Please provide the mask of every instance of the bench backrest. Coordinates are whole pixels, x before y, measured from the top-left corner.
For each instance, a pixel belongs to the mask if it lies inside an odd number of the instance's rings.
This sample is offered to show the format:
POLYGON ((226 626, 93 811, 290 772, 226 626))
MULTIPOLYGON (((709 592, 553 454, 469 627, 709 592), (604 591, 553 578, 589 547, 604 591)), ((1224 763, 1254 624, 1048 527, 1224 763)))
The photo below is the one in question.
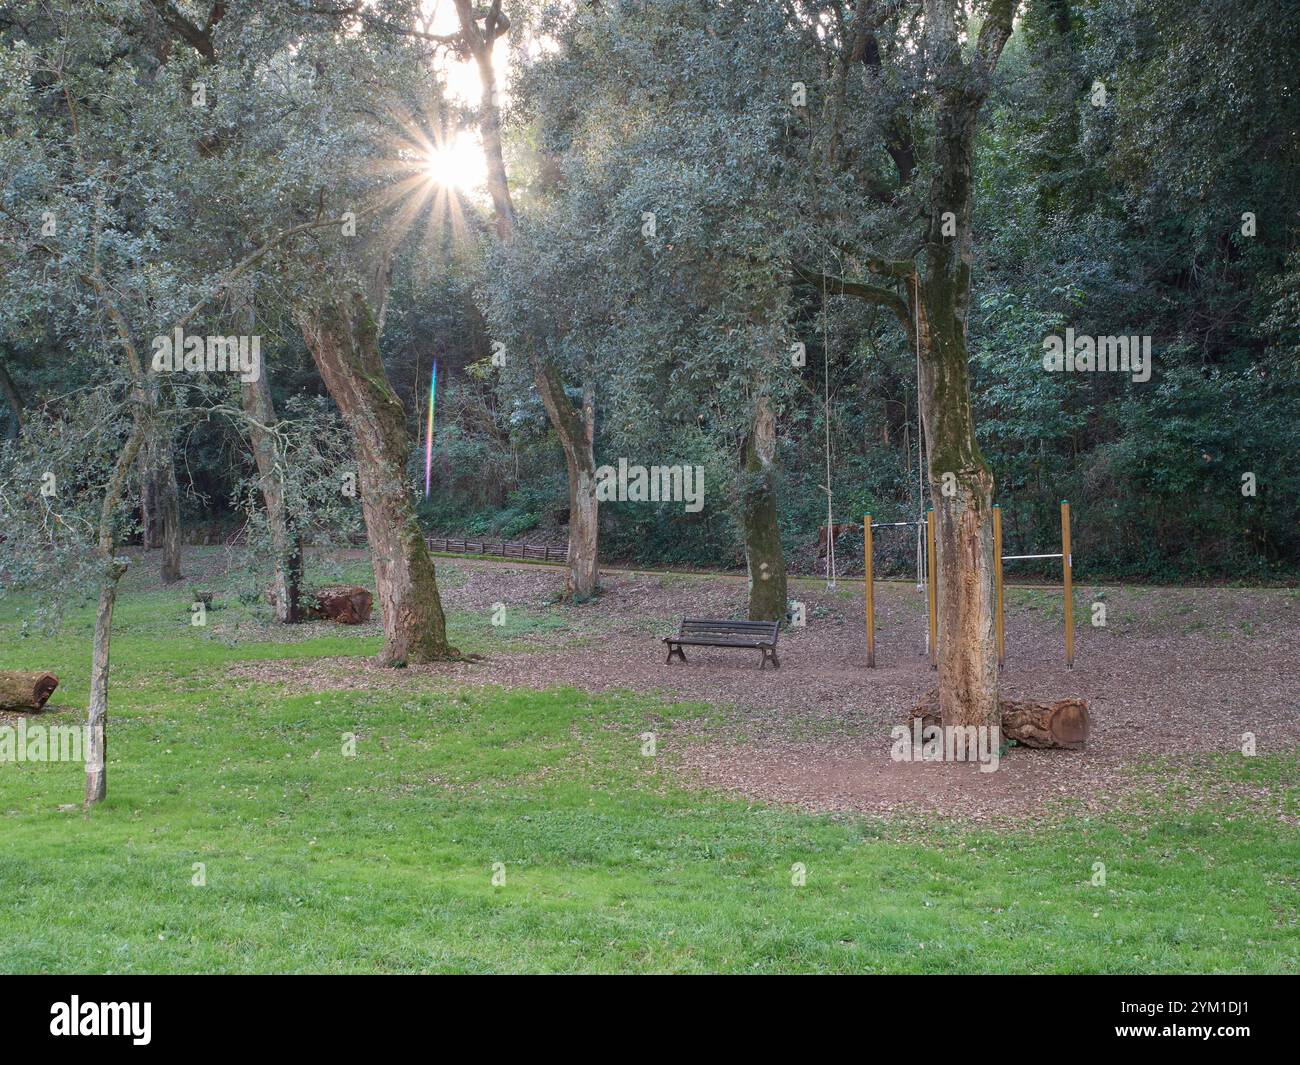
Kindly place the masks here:
POLYGON ((780 621, 761 621, 706 619, 694 619, 688 618, 681 621, 680 636, 708 637, 713 636, 731 639, 751 638, 758 642, 776 643, 780 627, 780 621))

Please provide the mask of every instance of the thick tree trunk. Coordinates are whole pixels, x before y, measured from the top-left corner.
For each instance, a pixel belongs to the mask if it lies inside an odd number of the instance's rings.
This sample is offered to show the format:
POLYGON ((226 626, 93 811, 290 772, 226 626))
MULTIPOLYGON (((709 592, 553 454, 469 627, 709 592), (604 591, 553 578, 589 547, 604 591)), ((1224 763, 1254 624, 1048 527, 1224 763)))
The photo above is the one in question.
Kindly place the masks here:
POLYGON ((769 400, 761 396, 756 402, 752 424, 743 446, 740 503, 749 585, 748 616, 750 620, 777 620, 785 617, 787 607, 787 577, 779 529, 775 477, 776 417, 769 400))
POLYGON ((594 454, 594 397, 591 388, 584 389, 583 411, 577 412, 569 400, 557 373, 553 368, 535 362, 535 383, 564 452, 569 484, 568 566, 565 593, 566 597, 577 602, 585 601, 597 594, 599 583, 598 547, 599 543, 599 507, 597 499, 594 454))
POLYGON ((577 457, 581 462, 580 467, 566 454, 570 487, 570 512, 567 568, 565 596, 575 602, 583 602, 593 597, 599 589, 598 541, 599 537, 599 510, 595 492, 596 484, 591 449, 582 448, 577 457))
POLYGON ((957 5, 950 0, 925 0, 925 48, 934 72, 935 130, 924 277, 915 271, 908 280, 918 332, 922 421, 927 445, 936 531, 939 632, 938 656, 940 708, 944 725, 993 725, 999 723, 998 684, 993 619, 992 475, 978 448, 971 405, 966 334, 970 292, 972 176, 979 110, 989 90, 993 69, 1011 31, 1017 0, 992 0, 968 63, 963 57, 957 5))
POLYGON ((971 408, 964 326, 955 309, 959 283, 941 276, 921 282, 920 340, 922 410, 928 449, 937 560, 938 612, 938 656, 940 703, 945 725, 992 725, 998 723, 997 670, 993 618, 992 476, 978 448, 971 408))
MULTIPOLYGON (((273 429, 277 420, 271 394, 268 374, 265 367, 255 380, 241 383, 241 402, 248 419, 250 441, 259 476, 259 488, 265 505, 273 552, 273 574, 272 589, 277 619, 282 623, 297 623, 303 615, 300 601, 303 569, 303 547, 301 538, 291 532, 285 499, 283 462, 277 437, 273 429)), ((255 326, 251 297, 245 304, 243 332, 250 336, 255 326)))
POLYGON ((385 631, 382 659, 386 665, 397 666, 457 657, 459 653, 448 644, 433 562, 426 549, 405 474, 405 462, 410 450, 403 408, 390 384, 378 350, 378 322, 365 297, 357 291, 302 315, 303 334, 324 381, 352 432, 364 515, 385 631))
POLYGON ((57 676, 48 672, 22 672, 0 671, 0 710, 41 710, 59 683, 57 676))

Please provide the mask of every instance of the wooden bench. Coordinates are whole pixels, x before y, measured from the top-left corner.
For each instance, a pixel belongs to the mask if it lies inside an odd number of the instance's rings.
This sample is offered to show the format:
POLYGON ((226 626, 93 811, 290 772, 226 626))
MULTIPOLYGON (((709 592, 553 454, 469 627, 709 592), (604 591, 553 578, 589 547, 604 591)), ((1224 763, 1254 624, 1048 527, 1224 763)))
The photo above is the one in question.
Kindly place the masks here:
POLYGON ((668 647, 668 664, 676 656, 686 662, 683 645, 760 649, 763 655, 760 665, 762 670, 770 658, 775 668, 779 669, 776 647, 780 628, 780 621, 747 621, 687 618, 682 620, 678 636, 663 638, 668 647))

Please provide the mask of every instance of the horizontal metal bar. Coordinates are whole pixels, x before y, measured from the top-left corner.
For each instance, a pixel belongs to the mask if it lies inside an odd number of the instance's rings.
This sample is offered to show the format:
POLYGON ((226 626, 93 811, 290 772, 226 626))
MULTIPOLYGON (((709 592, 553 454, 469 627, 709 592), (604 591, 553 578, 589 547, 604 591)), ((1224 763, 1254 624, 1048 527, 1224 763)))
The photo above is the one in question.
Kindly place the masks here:
POLYGON ((1002 556, 1003 561, 1016 560, 1041 559, 1063 558, 1063 553, 1056 553, 1054 554, 1036 554, 1009 556, 1002 556))
POLYGON ((924 522, 896 522, 892 523, 872 523, 872 529, 881 528, 911 526, 919 526, 924 525, 924 522))

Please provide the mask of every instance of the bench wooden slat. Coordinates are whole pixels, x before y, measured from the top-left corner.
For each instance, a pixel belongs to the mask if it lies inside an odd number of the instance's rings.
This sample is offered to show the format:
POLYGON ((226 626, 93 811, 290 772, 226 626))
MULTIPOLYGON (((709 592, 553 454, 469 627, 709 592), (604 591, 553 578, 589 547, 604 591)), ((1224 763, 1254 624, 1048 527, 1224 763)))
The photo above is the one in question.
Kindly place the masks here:
POLYGON ((674 644, 726 647, 759 648, 772 646, 771 642, 759 642, 751 640, 737 640, 722 638, 699 638, 686 636, 684 637, 675 637, 670 641, 674 644))
POLYGON ((780 630, 780 621, 757 621, 725 619, 686 618, 681 622, 678 634, 674 637, 665 637, 664 641, 668 646, 668 662, 676 655, 685 663, 683 645, 722 647, 750 648, 762 650, 761 669, 770 657, 775 668, 779 668, 776 646, 780 630))

